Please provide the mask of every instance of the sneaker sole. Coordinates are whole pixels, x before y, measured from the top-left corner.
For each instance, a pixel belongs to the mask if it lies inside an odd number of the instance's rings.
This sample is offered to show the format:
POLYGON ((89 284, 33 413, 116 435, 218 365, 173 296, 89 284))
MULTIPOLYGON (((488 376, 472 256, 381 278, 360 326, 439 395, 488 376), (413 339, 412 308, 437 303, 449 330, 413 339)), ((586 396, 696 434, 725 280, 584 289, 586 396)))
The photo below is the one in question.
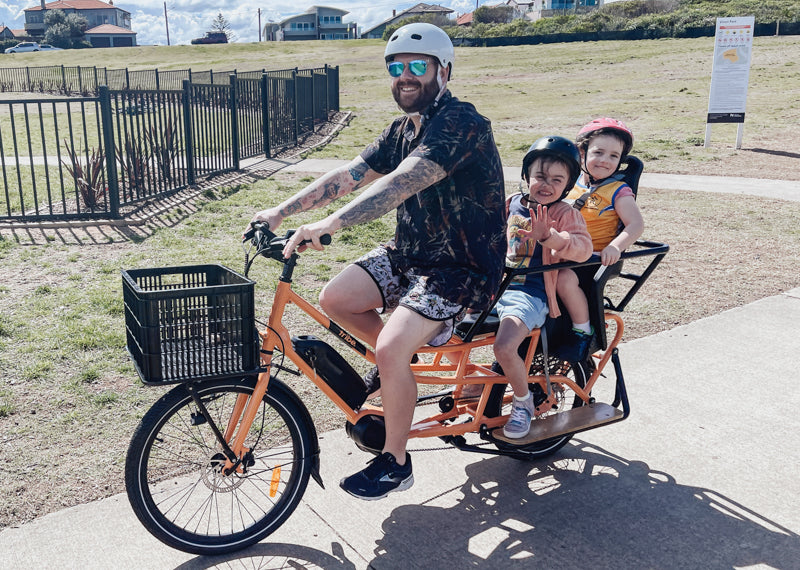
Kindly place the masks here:
POLYGON ((503 435, 508 438, 511 439, 518 439, 523 438, 529 434, 530 432, 530 427, 528 430, 523 433, 509 433, 505 431, 505 428, 503 431, 503 435))
POLYGON ((348 490, 344 489, 347 493, 354 497, 364 500, 368 501, 379 500, 387 497, 390 493, 395 492, 403 491, 409 489, 414 483, 413 473, 408 478, 404 480, 396 487, 392 489, 381 495, 375 496, 363 496, 352 492, 348 490))

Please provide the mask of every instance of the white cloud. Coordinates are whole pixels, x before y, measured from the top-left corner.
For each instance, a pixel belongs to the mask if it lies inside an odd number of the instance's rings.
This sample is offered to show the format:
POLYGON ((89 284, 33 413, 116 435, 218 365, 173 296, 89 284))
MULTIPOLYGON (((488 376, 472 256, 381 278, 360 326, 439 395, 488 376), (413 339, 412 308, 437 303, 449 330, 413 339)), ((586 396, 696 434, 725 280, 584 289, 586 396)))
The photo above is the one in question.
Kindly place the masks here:
MULTIPOLYGON (((279 0, 267 3, 250 0, 238 2, 207 0, 167 0, 167 17, 165 21, 164 0, 113 0, 116 6, 131 13, 133 31, 137 32, 137 42, 142 45, 167 44, 167 21, 168 23, 170 44, 188 44, 192 38, 200 37, 208 30, 217 14, 221 13, 229 23, 238 42, 254 42, 258 40, 258 9, 261 8, 261 27, 270 21, 278 22, 290 16, 300 14, 313 5, 324 5, 350 11, 343 19, 348 22, 356 22, 361 30, 365 30, 384 21, 392 16, 392 10, 403 11, 418 2, 392 2, 388 0, 378 0, 371 2, 364 0, 334 0, 297 2, 279 0)), ((24 9, 38 5, 37 0, 19 3, 0 1, 0 22, 12 28, 24 28, 24 9)), ((440 5, 451 8, 459 14, 473 10, 476 4, 471 0, 440 0, 440 5)))

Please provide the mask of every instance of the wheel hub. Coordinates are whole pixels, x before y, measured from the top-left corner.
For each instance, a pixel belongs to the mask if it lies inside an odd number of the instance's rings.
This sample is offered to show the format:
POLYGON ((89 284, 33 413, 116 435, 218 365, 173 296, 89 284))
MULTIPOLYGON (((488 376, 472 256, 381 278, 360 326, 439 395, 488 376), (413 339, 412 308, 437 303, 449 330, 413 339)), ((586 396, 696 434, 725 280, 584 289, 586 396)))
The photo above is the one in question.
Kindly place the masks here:
POLYGON ((205 461, 201 460, 201 479, 206 487, 214 492, 229 493, 237 489, 243 484, 245 479, 239 475, 236 471, 229 475, 224 475, 224 468, 226 464, 226 458, 223 453, 217 452, 212 455, 205 461))

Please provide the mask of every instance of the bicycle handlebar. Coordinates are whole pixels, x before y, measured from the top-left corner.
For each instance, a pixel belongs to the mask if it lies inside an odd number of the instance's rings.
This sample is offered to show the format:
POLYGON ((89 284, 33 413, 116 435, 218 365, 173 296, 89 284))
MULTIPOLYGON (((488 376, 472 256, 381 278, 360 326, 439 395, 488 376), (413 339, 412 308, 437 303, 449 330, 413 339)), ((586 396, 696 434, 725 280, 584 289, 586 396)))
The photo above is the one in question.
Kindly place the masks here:
MULTIPOLYGON (((268 222, 252 222, 249 229, 243 235, 243 242, 250 240, 256 249, 256 253, 279 261, 284 262, 287 260, 283 256, 283 249, 296 230, 292 229, 288 230, 282 238, 270 231, 268 222)), ((320 243, 327 246, 332 242, 332 238, 330 234, 323 234, 320 238, 320 243)), ((311 240, 304 240, 297 245, 300 246, 310 244, 311 240)))

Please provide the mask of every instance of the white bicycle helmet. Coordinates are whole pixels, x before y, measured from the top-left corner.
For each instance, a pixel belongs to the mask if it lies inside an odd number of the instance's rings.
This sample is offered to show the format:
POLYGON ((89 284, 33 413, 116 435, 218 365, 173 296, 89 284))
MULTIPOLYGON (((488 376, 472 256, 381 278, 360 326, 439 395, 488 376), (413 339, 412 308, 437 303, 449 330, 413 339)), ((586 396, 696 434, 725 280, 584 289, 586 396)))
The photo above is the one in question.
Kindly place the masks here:
POLYGON ((449 36, 440 28, 430 23, 412 23, 399 28, 392 34, 387 43, 384 56, 387 62, 392 60, 395 55, 403 53, 417 53, 435 57, 443 68, 449 68, 449 73, 452 73, 452 67, 454 59, 454 48, 449 36))

